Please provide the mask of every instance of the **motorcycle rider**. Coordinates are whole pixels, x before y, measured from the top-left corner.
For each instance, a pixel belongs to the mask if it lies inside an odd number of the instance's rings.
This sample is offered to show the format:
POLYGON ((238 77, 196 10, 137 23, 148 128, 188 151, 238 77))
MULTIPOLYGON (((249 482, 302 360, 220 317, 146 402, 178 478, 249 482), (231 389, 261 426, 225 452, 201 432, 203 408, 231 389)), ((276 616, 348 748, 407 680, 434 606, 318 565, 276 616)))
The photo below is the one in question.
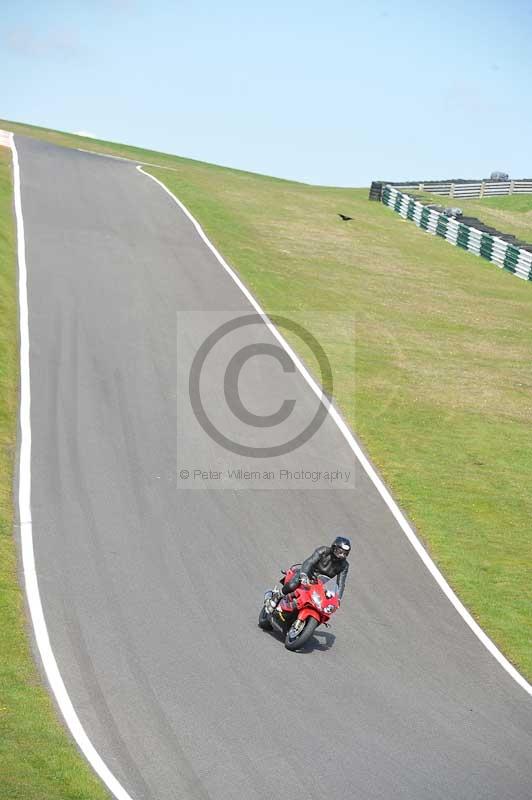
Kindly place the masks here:
POLYGON ((302 564, 291 580, 286 583, 281 587, 275 587, 268 602, 268 609, 270 613, 275 609, 281 597, 295 591, 301 583, 305 584, 314 581, 318 575, 322 574, 332 578, 338 576, 338 595, 341 600, 344 591, 349 565, 347 558, 351 549, 351 544, 349 538, 342 536, 337 536, 331 546, 322 546, 317 548, 302 564))

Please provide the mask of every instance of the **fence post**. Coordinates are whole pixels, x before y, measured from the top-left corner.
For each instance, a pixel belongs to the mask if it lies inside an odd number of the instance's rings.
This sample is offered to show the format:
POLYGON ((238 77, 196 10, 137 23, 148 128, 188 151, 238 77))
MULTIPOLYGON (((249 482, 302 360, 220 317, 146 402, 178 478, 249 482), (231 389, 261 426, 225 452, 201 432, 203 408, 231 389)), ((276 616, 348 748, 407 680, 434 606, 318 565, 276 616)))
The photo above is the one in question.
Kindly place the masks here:
POLYGON ((451 183, 449 196, 452 197, 454 197, 454 190, 455 186, 454 183, 451 183))
POLYGON ((512 180, 510 181, 509 194, 513 194, 514 192, 514 180, 512 180))
POLYGON ((479 196, 480 198, 484 197, 485 186, 485 182, 484 179, 481 183, 480 188, 480 192, 479 196))

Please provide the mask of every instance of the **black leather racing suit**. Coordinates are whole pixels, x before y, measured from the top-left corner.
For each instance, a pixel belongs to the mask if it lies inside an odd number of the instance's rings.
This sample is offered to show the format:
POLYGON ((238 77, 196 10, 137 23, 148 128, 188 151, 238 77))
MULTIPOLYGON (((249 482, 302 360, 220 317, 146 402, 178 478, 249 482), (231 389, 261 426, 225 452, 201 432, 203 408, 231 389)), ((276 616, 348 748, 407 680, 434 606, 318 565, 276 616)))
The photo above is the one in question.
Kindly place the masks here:
POLYGON ((337 559, 332 553, 332 548, 327 546, 323 546, 317 548, 302 564, 300 568, 290 581, 284 584, 281 591, 285 595, 294 591, 300 585, 300 575, 304 574, 308 576, 310 580, 314 580, 318 575, 322 574, 332 578, 338 576, 339 597, 341 598, 344 591, 349 565, 346 559, 337 559))

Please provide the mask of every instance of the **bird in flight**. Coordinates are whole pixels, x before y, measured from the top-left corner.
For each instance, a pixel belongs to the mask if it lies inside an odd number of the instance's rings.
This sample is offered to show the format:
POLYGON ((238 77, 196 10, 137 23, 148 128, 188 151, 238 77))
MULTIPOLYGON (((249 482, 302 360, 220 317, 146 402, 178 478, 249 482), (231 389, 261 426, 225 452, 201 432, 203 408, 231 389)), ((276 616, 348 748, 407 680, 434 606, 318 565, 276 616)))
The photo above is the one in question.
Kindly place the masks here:
POLYGON ((352 217, 344 215, 345 214, 339 213, 338 215, 341 219, 343 221, 348 221, 353 219, 352 217))

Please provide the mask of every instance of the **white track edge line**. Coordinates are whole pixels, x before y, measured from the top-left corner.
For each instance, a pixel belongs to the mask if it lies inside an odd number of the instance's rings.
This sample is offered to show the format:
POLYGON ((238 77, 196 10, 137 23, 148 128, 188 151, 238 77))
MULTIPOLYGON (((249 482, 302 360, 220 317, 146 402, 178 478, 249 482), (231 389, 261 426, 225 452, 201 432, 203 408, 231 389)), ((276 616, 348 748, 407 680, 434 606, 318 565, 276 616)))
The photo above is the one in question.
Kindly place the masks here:
POLYGON ((19 484, 18 498, 22 560, 26 594, 36 642, 49 684, 66 723, 79 748, 94 770, 117 800, 133 800, 106 765, 90 741, 73 706, 62 678, 51 646, 40 595, 35 562, 31 513, 31 404, 29 342, 29 325, 24 226, 22 210, 20 172, 18 153, 12 136, 11 145, 13 162, 14 194, 18 264, 20 335, 20 437, 19 484))
POLYGON ((532 696, 532 686, 505 657, 474 619, 447 582, 425 549, 383 482, 357 442, 336 408, 327 399, 319 386, 287 342, 270 320, 257 301, 207 237, 200 224, 183 204, 159 179, 137 166, 137 170, 156 182, 173 200, 194 225, 201 238, 262 318, 269 329, 288 354, 313 391, 321 400, 357 458, 411 544, 445 595, 472 631, 491 654, 507 672, 528 694, 532 696))
MULTIPOLYGON (((79 152, 85 153, 101 157, 124 161, 135 164, 139 164, 138 160, 130 159, 126 157, 122 157, 111 154, 104 154, 94 151, 81 148, 74 148, 79 152)), ((145 162, 139 162, 142 163, 147 163, 145 162)))
POLYGON ((94 151, 81 148, 76 148, 77 151, 103 158, 107 158, 111 159, 124 161, 131 164, 136 165, 150 166, 155 168, 179 172, 179 168, 162 165, 151 162, 145 162, 138 159, 134 159, 125 157, 122 157, 110 154, 105 154, 94 151))

